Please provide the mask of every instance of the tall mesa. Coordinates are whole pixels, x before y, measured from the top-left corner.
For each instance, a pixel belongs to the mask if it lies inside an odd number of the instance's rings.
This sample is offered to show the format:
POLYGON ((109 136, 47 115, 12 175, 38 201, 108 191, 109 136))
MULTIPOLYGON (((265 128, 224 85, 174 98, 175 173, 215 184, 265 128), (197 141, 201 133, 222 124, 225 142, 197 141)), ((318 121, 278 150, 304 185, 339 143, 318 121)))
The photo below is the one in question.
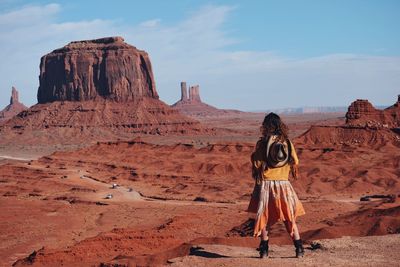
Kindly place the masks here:
POLYGON ((137 100, 143 97, 149 97, 158 99, 151 63, 148 55, 145 51, 139 50, 135 47, 124 42, 123 37, 108 37, 99 39, 71 42, 67 45, 50 53, 45 55, 41 58, 39 79, 40 83, 37 96, 39 103, 47 103, 57 101, 82 101, 95 100, 102 98, 113 100, 119 102, 137 100))

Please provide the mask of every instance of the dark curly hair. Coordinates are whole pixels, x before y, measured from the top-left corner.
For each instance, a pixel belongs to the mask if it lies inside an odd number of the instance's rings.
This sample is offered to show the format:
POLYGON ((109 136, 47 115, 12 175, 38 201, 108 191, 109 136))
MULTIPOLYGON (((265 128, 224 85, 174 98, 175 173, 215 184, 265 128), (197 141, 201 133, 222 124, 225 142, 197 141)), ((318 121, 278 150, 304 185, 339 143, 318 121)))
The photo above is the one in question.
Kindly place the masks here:
POLYGON ((277 135, 280 140, 283 141, 287 139, 288 139, 288 128, 277 114, 271 112, 271 113, 267 114, 264 119, 261 128, 261 132, 264 138, 265 137, 272 135, 277 135))

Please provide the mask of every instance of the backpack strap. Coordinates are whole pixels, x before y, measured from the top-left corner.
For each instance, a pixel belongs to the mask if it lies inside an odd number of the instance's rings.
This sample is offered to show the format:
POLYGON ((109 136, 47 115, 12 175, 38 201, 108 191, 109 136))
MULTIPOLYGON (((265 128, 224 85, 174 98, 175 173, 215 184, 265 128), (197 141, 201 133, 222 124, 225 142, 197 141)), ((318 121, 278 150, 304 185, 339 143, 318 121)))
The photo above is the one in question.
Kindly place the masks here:
POLYGON ((268 165, 267 163, 268 157, 269 147, 269 143, 272 137, 272 135, 271 135, 269 136, 267 137, 269 138, 264 138, 265 142, 265 161, 263 163, 262 170, 264 171, 268 169, 268 165))
POLYGON ((286 141, 288 145, 288 162, 291 166, 293 164, 292 151, 292 144, 290 140, 288 139, 286 139, 286 141))

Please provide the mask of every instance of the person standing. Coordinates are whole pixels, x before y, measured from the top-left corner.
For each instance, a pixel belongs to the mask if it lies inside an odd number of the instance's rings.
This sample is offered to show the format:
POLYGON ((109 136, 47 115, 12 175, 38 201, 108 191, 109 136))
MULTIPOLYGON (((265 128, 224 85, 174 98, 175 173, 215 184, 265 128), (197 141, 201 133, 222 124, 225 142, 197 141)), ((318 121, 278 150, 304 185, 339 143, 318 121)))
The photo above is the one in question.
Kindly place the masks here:
POLYGON ((256 213, 254 232, 254 236, 260 236, 261 239, 259 249, 260 258, 264 258, 268 257, 269 241, 268 235, 270 231, 270 227, 278 221, 283 221, 287 230, 293 241, 295 248, 296 257, 304 257, 304 250, 296 221, 297 217, 305 214, 303 206, 288 179, 290 172, 294 179, 298 179, 298 168, 299 160, 292 142, 288 139, 288 128, 277 114, 273 113, 269 113, 264 119, 261 128, 262 135, 256 145, 255 150, 251 155, 252 171, 252 176, 256 181, 251 200, 247 211, 256 213))

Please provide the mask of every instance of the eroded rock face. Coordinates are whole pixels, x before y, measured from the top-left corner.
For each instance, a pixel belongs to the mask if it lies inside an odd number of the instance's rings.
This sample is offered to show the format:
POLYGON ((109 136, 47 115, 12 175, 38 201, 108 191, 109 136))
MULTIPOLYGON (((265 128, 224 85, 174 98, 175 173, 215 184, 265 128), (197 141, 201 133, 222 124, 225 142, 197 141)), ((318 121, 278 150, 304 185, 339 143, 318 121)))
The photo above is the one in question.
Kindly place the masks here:
POLYGON ((350 105, 346 114, 346 124, 353 126, 381 127, 388 128, 393 128, 400 127, 400 97, 398 97, 398 101, 393 105, 383 110, 378 109, 374 108, 372 104, 367 100, 363 100, 359 99, 355 101, 350 105))
POLYGON ((137 100, 143 97, 149 97, 158 99, 152 68, 148 54, 124 42, 123 37, 110 37, 99 39, 73 42, 42 57, 40 67, 40 84, 37 95, 39 103, 47 103, 57 101, 80 101, 95 100, 101 98, 110 99, 119 102, 137 100))

